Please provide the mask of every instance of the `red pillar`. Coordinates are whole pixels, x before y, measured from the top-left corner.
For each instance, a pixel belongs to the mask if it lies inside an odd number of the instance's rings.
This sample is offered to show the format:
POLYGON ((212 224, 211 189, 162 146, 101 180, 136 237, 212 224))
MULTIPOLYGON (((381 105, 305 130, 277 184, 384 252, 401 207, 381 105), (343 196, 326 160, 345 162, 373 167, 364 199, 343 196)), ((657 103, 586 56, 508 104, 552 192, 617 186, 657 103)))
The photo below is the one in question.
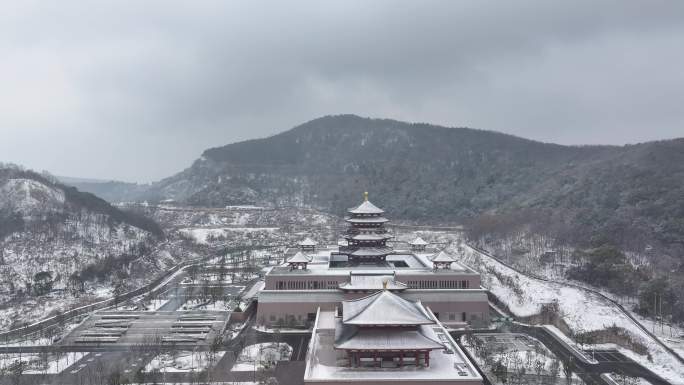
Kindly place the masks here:
POLYGON ((419 365, 419 353, 417 350, 415 353, 416 367, 420 366, 419 365))
POLYGON ((423 354, 425 354, 425 358, 426 366, 429 367, 430 365, 430 360, 429 351, 427 351, 423 354))
POLYGON ((400 367, 403 367, 403 363, 404 353, 403 351, 400 351, 400 367))
POLYGON ((377 366, 377 351, 374 351, 373 353, 374 367, 377 366))

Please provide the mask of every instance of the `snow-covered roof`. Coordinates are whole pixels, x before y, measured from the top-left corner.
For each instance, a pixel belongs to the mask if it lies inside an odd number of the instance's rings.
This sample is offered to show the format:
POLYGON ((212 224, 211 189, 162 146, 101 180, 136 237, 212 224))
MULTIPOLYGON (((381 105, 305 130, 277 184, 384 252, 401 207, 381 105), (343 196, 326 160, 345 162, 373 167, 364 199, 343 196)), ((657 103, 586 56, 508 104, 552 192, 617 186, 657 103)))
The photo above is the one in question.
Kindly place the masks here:
POLYGON ((338 335, 337 330, 340 326, 340 321, 335 319, 335 311, 329 311, 319 311, 310 342, 306 360, 307 364, 303 379, 307 382, 342 382, 352 384, 409 382, 414 383, 481 383, 482 379, 477 370, 469 360, 444 327, 438 323, 434 325, 424 325, 419 328, 422 335, 433 341, 442 341, 444 349, 433 350, 430 354, 430 367, 405 366, 404 368, 382 368, 350 367, 344 362, 338 359, 339 355, 334 348, 334 335, 338 335))
POLYGON ((386 218, 382 217, 377 216, 379 217, 372 217, 358 218, 354 217, 345 219, 346 222, 351 223, 363 224, 372 223, 385 223, 390 221, 386 218))
POLYGON ((311 262, 312 258, 308 256, 301 252, 297 252, 294 256, 287 261, 289 263, 307 263, 311 262))
POLYGON ((349 239, 351 239, 359 241, 373 241, 391 239, 392 237, 391 235, 387 234, 355 234, 357 235, 350 236, 349 239))
POLYGON ((418 237, 411 242, 408 244, 416 246, 421 246, 428 245, 428 242, 427 242, 420 237, 418 237))
POLYGON ((344 282, 339 285, 340 289, 347 290, 381 290, 385 288, 389 290, 402 290, 407 288, 407 285, 401 282, 396 281, 394 275, 364 274, 350 274, 350 282, 344 282))
POLYGON ((310 238, 309 236, 302 241, 298 243, 299 246, 316 246, 318 243, 310 238))
POLYGON ((363 200, 365 201, 355 208, 351 208, 347 211, 352 214, 381 214, 385 212, 367 200, 363 200))
POLYGON ((444 344, 427 337, 421 331, 421 327, 414 330, 398 329, 386 329, 380 330, 359 328, 355 326, 347 325, 342 325, 334 344, 335 348, 349 350, 366 350, 370 349, 375 350, 425 350, 444 349, 444 344))
POLYGON ((373 294, 359 299, 346 301, 342 301, 343 311, 343 323, 351 325, 386 325, 386 326, 435 324, 435 322, 429 315, 420 302, 413 302, 406 300, 387 290, 383 290, 373 294))
POLYGON ((443 251, 441 251, 438 253, 431 259, 433 263, 435 262, 448 263, 453 262, 455 261, 452 256, 443 251))

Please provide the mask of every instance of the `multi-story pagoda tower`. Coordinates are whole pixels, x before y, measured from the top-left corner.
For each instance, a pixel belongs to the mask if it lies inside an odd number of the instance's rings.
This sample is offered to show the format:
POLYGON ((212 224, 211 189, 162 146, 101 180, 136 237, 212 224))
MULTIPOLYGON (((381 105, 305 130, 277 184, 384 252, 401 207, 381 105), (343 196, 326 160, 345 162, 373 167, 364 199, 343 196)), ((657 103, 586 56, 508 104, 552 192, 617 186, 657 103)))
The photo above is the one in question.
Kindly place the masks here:
POLYGON ((387 255, 391 253, 392 249, 386 246, 387 241, 392 237, 384 226, 389 220, 383 216, 384 211, 373 204, 368 200, 368 192, 364 192, 364 201, 357 207, 348 210, 349 216, 344 220, 348 223, 348 227, 343 236, 349 245, 340 249, 341 253, 347 254, 350 262, 359 263, 374 263, 384 261, 387 255))

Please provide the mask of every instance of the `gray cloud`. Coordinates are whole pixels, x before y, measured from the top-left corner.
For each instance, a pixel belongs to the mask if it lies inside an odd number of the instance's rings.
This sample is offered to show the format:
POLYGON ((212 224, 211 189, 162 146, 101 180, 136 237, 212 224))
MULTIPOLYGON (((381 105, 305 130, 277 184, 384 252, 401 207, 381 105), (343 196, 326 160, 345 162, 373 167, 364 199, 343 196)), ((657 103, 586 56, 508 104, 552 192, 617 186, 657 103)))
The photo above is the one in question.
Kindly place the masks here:
POLYGON ((527 1, 385 1, 232 2, 216 1, 192 2, 7 2, 0 4, 0 134, 0 161, 11 161, 60 174, 142 181, 165 177, 187 166, 206 148, 244 139, 269 135, 324 114, 348 113, 496 130, 539 140, 566 143, 627 143, 684 135, 684 72, 684 3, 675 1, 579 1, 569 2, 527 1))

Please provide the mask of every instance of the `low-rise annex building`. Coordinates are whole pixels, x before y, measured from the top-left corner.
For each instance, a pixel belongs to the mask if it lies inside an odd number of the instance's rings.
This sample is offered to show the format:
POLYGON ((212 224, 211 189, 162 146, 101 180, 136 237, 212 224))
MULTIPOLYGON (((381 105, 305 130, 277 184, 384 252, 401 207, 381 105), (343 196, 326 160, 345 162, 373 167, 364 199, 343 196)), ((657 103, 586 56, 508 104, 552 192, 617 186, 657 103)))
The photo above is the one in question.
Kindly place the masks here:
POLYGON ((396 250, 387 244, 393 237, 384 225, 389 221, 384 215, 384 211, 370 202, 366 192, 363 202, 358 206, 348 210, 347 229, 342 235, 346 242, 332 246, 317 246, 312 250, 302 250, 302 246, 311 247, 311 241, 287 251, 284 264, 274 268, 266 275, 264 289, 260 291, 258 298, 257 323, 267 327, 310 326, 314 323, 318 311, 332 311, 341 306, 342 302, 365 297, 383 289, 383 283, 389 291, 408 301, 419 301, 431 310, 436 320, 450 327, 478 326, 487 324, 489 320, 487 293, 480 285, 480 275, 451 256, 421 248, 417 250, 396 250))

